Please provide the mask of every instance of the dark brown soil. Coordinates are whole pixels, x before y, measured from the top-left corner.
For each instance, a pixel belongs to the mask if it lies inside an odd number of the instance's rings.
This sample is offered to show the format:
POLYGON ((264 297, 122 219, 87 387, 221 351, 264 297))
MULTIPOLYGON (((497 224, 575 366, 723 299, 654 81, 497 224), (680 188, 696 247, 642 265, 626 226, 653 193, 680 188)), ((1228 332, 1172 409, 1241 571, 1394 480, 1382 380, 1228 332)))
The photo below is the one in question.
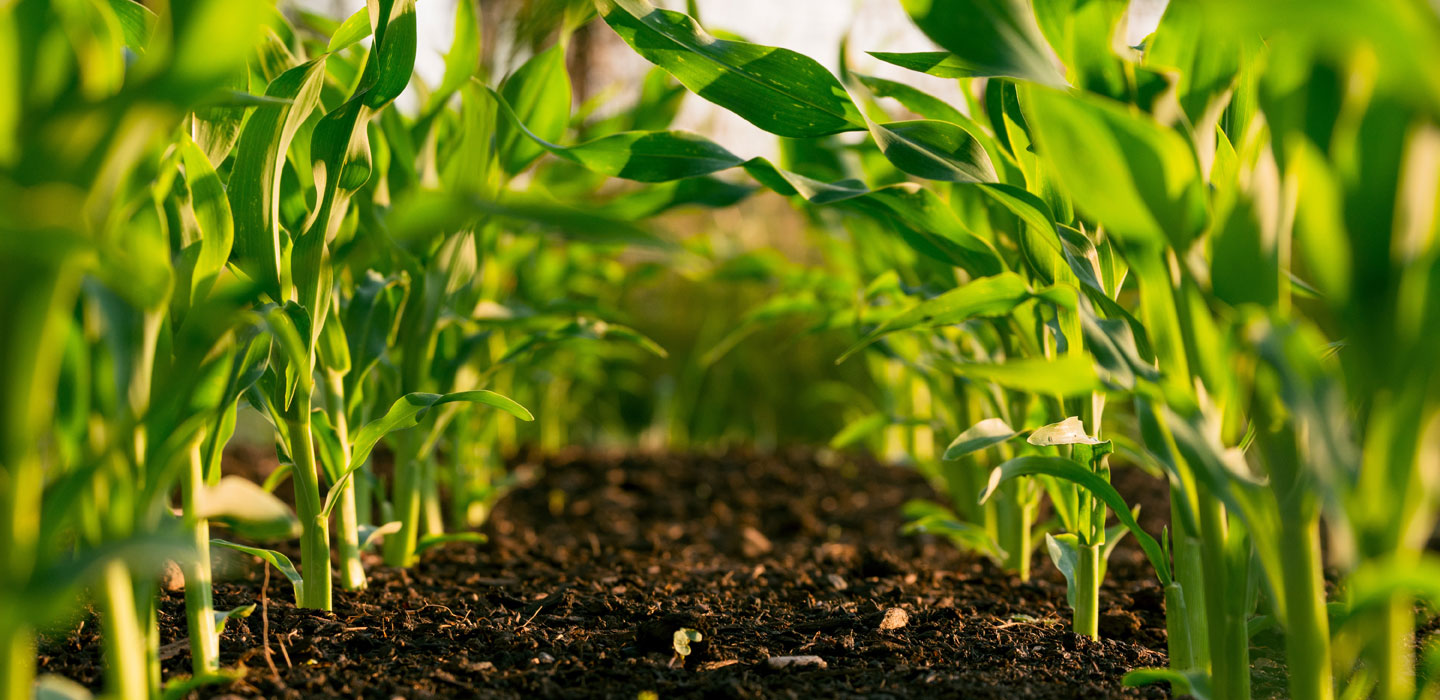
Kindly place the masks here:
MULTIPOLYGON (((899 504, 934 493, 914 471, 860 459, 794 451, 779 455, 615 456, 578 453, 539 460, 537 480, 506 497, 485 529, 492 540, 483 546, 454 544, 430 553, 411 571, 372 566, 370 590, 356 594, 336 590, 334 614, 295 610, 288 583, 271 576, 264 613, 230 621, 222 641, 222 662, 246 670, 243 680, 201 691, 202 696, 289 697, 638 697, 650 690, 660 697, 877 697, 1052 698, 1168 697, 1163 687, 1123 688, 1120 677, 1133 668, 1164 665, 1163 596, 1148 566, 1129 542, 1115 553, 1102 594, 1101 643, 1070 634, 1064 584, 1042 552, 1036 556, 1036 579, 1026 583, 935 538, 900 536, 899 504), (671 637, 682 626, 703 634, 684 663, 674 662, 671 637), (816 654, 826 667, 769 669, 767 658, 816 654), (887 609, 906 611, 909 622, 899 629, 880 630, 887 609), (268 623, 270 668, 262 633, 268 623)), ((39 668, 96 687, 101 683, 96 623, 89 621, 44 643, 39 668)), ((160 609, 167 679, 188 672, 182 595, 166 592, 160 609)), ((215 585, 218 609, 260 601, 259 574, 249 580, 215 585)), ((1123 489, 1146 502, 1145 520, 1163 522, 1164 491, 1142 477, 1123 489)))

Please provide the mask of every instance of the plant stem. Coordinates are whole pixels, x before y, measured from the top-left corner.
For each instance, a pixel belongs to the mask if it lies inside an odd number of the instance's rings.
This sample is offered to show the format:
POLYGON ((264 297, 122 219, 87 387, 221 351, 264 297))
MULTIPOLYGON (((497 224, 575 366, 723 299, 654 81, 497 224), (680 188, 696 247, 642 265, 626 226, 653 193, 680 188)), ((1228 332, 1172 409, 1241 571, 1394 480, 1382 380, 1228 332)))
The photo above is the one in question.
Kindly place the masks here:
POLYGON ((297 607, 326 610, 332 609, 332 580, 330 566, 328 523, 323 514, 319 490, 317 465, 315 460, 309 398, 302 390, 295 395, 292 417, 288 419, 292 456, 294 463, 293 473, 297 512, 302 526, 301 549, 303 584, 303 596, 297 607))
POLYGON ((1082 544, 1079 548, 1079 560, 1076 573, 1076 585, 1073 618, 1074 633, 1086 636, 1098 640, 1098 600, 1100 580, 1100 551, 1102 544, 1082 544))
POLYGON ((1243 586, 1242 571, 1231 569, 1232 562, 1227 555, 1227 525, 1224 511, 1220 501, 1200 486, 1198 515, 1200 520, 1204 589, 1211 656, 1214 699, 1219 700, 1249 700, 1249 642, 1243 619, 1237 630, 1229 604, 1236 603, 1231 598, 1237 585, 1243 586))
MULTIPOLYGON (((0 594, 18 597, 33 570, 44 472, 36 460, 23 457, 9 467, 9 471, 0 468, 0 541, 5 545, 0 552, 0 594)), ((25 617, 21 605, 0 605, 0 660, 0 698, 15 700, 32 697, 35 672, 35 630, 25 617)))
MULTIPOLYGON (((1184 628, 1189 632, 1192 668, 1209 672, 1210 666, 1210 645, 1206 609, 1203 557, 1199 537, 1194 533, 1187 533, 1181 519, 1175 518, 1173 524, 1176 529, 1172 536, 1172 543, 1174 578, 1183 591, 1185 606, 1184 628)), ((1171 488, 1171 513, 1179 513, 1184 504, 1179 501, 1182 496, 1178 489, 1171 488)), ((1167 624, 1171 613, 1167 612, 1167 624)))
POLYGON ((420 526, 422 477, 418 463, 414 456, 416 452, 413 437, 408 433, 400 433, 395 440, 395 475, 391 496, 394 511, 393 517, 401 522, 401 530, 385 538, 384 559, 388 566, 409 567, 414 561, 420 526))
POLYGON ((196 558, 184 568, 184 588, 187 622, 192 661, 192 671, 197 676, 217 671, 219 667, 218 643, 213 606, 208 520, 198 516, 202 488, 205 482, 200 440, 198 436, 191 448, 187 468, 182 472, 181 487, 184 521, 196 549, 196 558))
POLYGON ((1032 527, 1035 505, 1024 500, 1021 491, 1026 485, 1023 479, 1017 479, 1000 486, 1000 498, 995 499, 998 534, 998 543, 1007 555, 1006 568, 1016 573, 1022 581, 1028 581, 1031 573, 1030 556, 1032 549, 1032 527))
POLYGON ((1394 594, 1381 608, 1375 611, 1368 626, 1371 630, 1368 636, 1373 641, 1367 660, 1378 682, 1373 697, 1379 700, 1408 700, 1414 697, 1413 655, 1411 651, 1414 637, 1414 614, 1410 595, 1394 594))
POLYGON ((1281 522, 1281 574, 1284 598, 1288 674, 1291 697, 1295 700, 1331 700, 1334 696, 1331 668, 1330 636, 1320 560, 1319 517, 1305 521, 1283 518, 1281 522))
POLYGON ((145 649, 147 644, 145 634, 137 614, 132 576, 126 564, 119 560, 111 560, 104 566, 98 603, 103 631, 102 644, 105 660, 106 687, 108 695, 125 700, 148 698, 149 688, 145 649))
POLYGON ((1195 667, 1191 630, 1186 597, 1182 586, 1173 580, 1165 589, 1167 642, 1167 651, 1171 670, 1188 671, 1195 667))
MULTIPOLYGON (((356 477, 345 481, 340 487, 337 521, 341 584, 345 590, 355 591, 367 588, 366 574, 361 560, 358 535, 359 523, 356 496, 356 477)), ((351 446, 344 398, 343 375, 335 372, 326 372, 326 397, 329 411, 341 452, 341 468, 347 467, 351 457, 351 446)))

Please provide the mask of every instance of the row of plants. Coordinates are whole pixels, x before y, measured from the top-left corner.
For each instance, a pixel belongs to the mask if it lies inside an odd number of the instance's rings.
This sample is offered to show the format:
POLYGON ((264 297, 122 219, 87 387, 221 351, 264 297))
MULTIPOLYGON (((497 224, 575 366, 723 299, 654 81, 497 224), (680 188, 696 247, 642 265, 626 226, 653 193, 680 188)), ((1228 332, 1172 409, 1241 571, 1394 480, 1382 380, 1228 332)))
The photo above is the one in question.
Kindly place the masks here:
POLYGON ((211 546, 243 548, 291 577, 299 606, 329 609, 333 554, 344 590, 365 586, 361 551, 382 537, 387 564, 409 566, 424 547, 470 535, 506 482, 499 460, 535 406, 543 445, 566 445, 579 425, 626 425, 622 409, 580 417, 575 406, 613 406, 613 378, 656 344, 615 320, 617 291, 628 283, 612 256, 618 248, 675 250, 642 221, 680 205, 726 206, 763 189, 791 198, 822 236, 824 270, 773 264, 763 274, 780 288, 674 382, 672 404, 654 418, 674 438, 704 406, 703 370, 774 320, 803 318, 816 331, 852 333, 875 397, 849 389, 854 420, 834 441, 906 454, 946 487, 951 504, 910 504, 915 527, 944 533, 1025 576, 1038 541, 1067 578, 1076 632, 1094 637, 1106 556, 1126 532, 1140 544, 1165 589, 1170 667, 1131 675, 1211 698, 1248 698, 1250 632, 1268 625, 1285 632, 1291 697, 1417 698, 1440 655, 1415 656, 1414 602, 1439 595, 1440 565, 1423 548, 1434 523, 1440 376, 1432 369, 1440 294, 1435 63, 1440 21, 1423 1, 1171 2, 1157 30, 1137 48, 1119 42, 1124 1, 901 0, 940 51, 874 57, 930 76, 958 80, 967 104, 955 106, 913 87, 702 29, 697 17, 630 0, 547 5, 524 62, 485 60, 473 4, 461 1, 443 81, 430 88, 411 80, 417 41, 413 0, 375 0, 343 22, 280 14, 264 2, 24 1, 0 13, 9 94, 0 97, 0 196, 3 200, 4 417, 0 424, 0 593, 23 604, 0 607, 0 684, 6 698, 31 695, 36 630, 68 615, 87 590, 103 622, 110 694, 141 698, 160 692, 155 573, 165 559, 184 561, 194 676, 169 690, 223 678, 207 584, 211 546), (635 105, 604 117, 572 104, 567 39, 596 14, 655 69, 635 105), (744 158, 696 134, 667 130, 685 88, 782 138, 781 159, 744 158), (220 477, 220 459, 242 403, 269 417, 283 469, 265 486, 220 477), (1112 457, 1165 475, 1173 521, 1164 533, 1144 532, 1108 480, 1112 457), (255 544, 299 537, 300 562, 255 544), (265 493, 287 477, 295 487, 295 512, 265 493), (369 457, 382 440, 395 460, 391 475, 372 469, 369 457), (390 106, 407 86, 420 88, 417 114, 390 106), (245 544, 210 539, 211 524, 231 529, 245 544), (1341 571, 1335 593, 1323 586, 1327 561, 1341 571), (1044 498, 1056 518, 1037 523, 1044 498))
MULTIPOLYGON (((1440 20, 1425 2, 1286 3, 1170 2, 1156 31, 1134 48, 1120 41, 1127 3, 902 0, 913 21, 943 50, 874 57, 927 75, 958 80, 967 102, 961 109, 911 86, 857 73, 844 66, 838 76, 796 52, 706 34, 695 17, 632 0, 601 0, 601 15, 632 48, 700 96, 785 139, 781 168, 688 136, 669 133, 676 177, 740 168, 765 187, 795 199, 836 242, 826 246, 829 274, 807 277, 752 312, 747 324, 801 316, 818 329, 854 328, 868 369, 881 394, 875 406, 860 406, 836 445, 865 441, 889 454, 905 453, 947 486, 954 504, 911 504, 915 527, 939 531, 1025 575, 1037 535, 1068 582, 1075 632, 1097 637, 1097 595, 1107 556, 1120 535, 1133 532, 1166 592, 1170 668, 1132 673, 1131 682, 1170 681, 1177 691, 1215 698, 1250 697, 1250 636, 1265 627, 1284 630, 1291 698, 1412 698, 1433 690, 1433 646, 1416 659, 1415 602, 1435 600, 1437 561, 1423 549, 1434 527, 1440 395, 1432 354, 1440 302, 1437 210, 1435 53, 1440 50, 1440 20), (1145 533, 1108 479, 1112 455, 1162 474, 1170 488, 1172 523, 1163 533, 1145 533), (958 434, 937 461, 935 430, 958 434), (1055 519, 1037 525, 1038 504, 1047 497, 1055 519), (1333 593, 1324 586, 1327 562, 1340 572, 1333 593)), ((649 154, 636 151, 629 162, 632 177, 649 154)))
MULTIPOLYGON (((636 429, 615 382, 664 349, 619 321, 628 282, 619 250, 670 252, 677 246, 634 222, 696 198, 690 187, 606 192, 604 208, 565 203, 595 200, 609 178, 544 154, 574 132, 596 137, 674 118, 677 92, 659 81, 634 103, 599 120, 574 109, 565 61, 568 39, 594 12, 524 6, 489 38, 508 41, 514 55, 484 49, 476 3, 457 3, 454 39, 438 86, 411 81, 418 42, 414 0, 374 0, 341 22, 260 2, 44 1, 16 2, 0 10, 0 84, 0 253, 5 397, 0 432, 0 698, 31 697, 35 689, 79 697, 88 693, 59 677, 36 680, 37 637, 92 606, 103 629, 106 695, 127 698, 177 696, 240 673, 219 667, 219 639, 227 620, 255 609, 214 610, 210 559, 217 546, 250 554, 290 579, 296 606, 329 611, 338 592, 366 588, 363 552, 380 545, 387 566, 409 567, 430 546, 483 538, 473 531, 512 482, 503 461, 525 442, 553 448, 636 429), (192 675, 162 680, 157 612, 160 573, 168 561, 183 569, 192 675), (221 473, 225 450, 243 413, 267 420, 280 466, 261 484, 221 473), (401 112, 392 104, 408 88, 417 92, 418 110, 401 112), (294 490, 293 508, 272 493, 287 480, 294 490), (383 444, 386 468, 371 459, 383 444)), ((722 199, 743 188, 718 183, 698 196, 722 199)))

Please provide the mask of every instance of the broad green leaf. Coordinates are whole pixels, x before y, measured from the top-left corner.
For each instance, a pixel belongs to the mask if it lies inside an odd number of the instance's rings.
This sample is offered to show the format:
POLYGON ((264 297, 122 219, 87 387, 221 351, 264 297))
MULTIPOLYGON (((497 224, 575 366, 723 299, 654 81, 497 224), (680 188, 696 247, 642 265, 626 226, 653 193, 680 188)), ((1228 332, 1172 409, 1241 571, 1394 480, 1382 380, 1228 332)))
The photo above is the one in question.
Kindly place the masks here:
POLYGON ((415 0, 379 0, 378 4, 372 0, 371 7, 376 8, 383 14, 385 9, 389 8, 389 14, 383 17, 384 22, 375 27, 376 49, 367 64, 361 83, 362 88, 369 87, 364 96, 364 105, 372 110, 376 110, 397 98, 408 84, 413 73, 417 44, 415 0))
POLYGON ((977 423, 964 431, 951 442, 942 456, 942 460, 957 460, 962 457, 1006 441, 1020 434, 1000 418, 987 418, 977 423))
POLYGON ((222 477, 217 485, 202 488, 195 516, 222 524, 246 538, 259 541, 269 541, 298 537, 301 523, 291 509, 271 493, 247 479, 232 475, 222 477))
POLYGON ((331 487, 323 511, 327 516, 336 505, 344 484, 368 459, 372 450, 381 438, 390 433, 417 426, 432 408, 449 403, 462 402, 480 404, 499 409, 527 422, 534 419, 533 415, 521 405, 497 393, 485 390, 476 390, 448 394, 420 393, 409 393, 397 400, 383 416, 368 423, 355 433, 352 440, 350 463, 331 487))
POLYGON ((902 5, 919 28, 935 42, 952 53, 972 76, 1007 76, 1058 87, 1066 84, 1052 62, 1050 50, 1038 26, 1029 0, 901 0, 902 5))
POLYGON ((926 188, 907 183, 878 189, 854 200, 848 205, 878 216, 909 238, 920 239, 937 248, 941 254, 938 258, 963 269, 973 277, 990 277, 1005 271, 1006 266, 991 242, 978 236, 967 228, 948 205, 933 192, 926 188))
POLYGON ((1047 551, 1052 562, 1062 574, 1066 581, 1066 590, 1067 604, 1073 609, 1075 605, 1075 596, 1076 578, 1079 561, 1081 545, 1077 536, 1070 533, 1063 533, 1059 535, 1052 535, 1046 532, 1045 537, 1047 551))
POLYGON ((974 379, 993 382, 1003 387, 1036 394, 1069 397, 1082 396, 1101 389, 1090 359, 1082 354, 1068 354, 1058 359, 1028 358, 1012 360, 1002 364, 956 364, 955 369, 960 375, 974 379))
POLYGON ((1032 296, 1023 278, 1013 273, 1002 274, 978 279, 923 302, 888 320, 845 351, 837 360, 837 364, 886 334, 903 330, 959 324, 977 317, 1006 315, 1032 296))
POLYGON ((369 9, 362 7, 344 21, 332 35, 327 46, 327 52, 333 53, 343 50, 369 36, 371 32, 369 9))
POLYGON ((191 276, 192 306, 208 293, 228 261, 234 242, 234 223, 226 191, 207 156, 187 134, 177 143, 186 171, 186 180, 189 187, 194 215, 201 232, 200 251, 191 276))
POLYGON ((955 182, 995 182, 997 178, 993 165, 982 144, 963 128, 947 122, 931 120, 918 120, 870 125, 870 131, 885 157, 904 172, 928 179, 955 182))
MULTIPOLYGON (((571 84, 565 61, 565 46, 561 42, 534 56, 503 82, 499 91, 520 122, 539 138, 549 142, 558 142, 565 132, 570 120, 571 84)), ((545 152, 542 146, 528 138, 510 123, 502 122, 497 133, 497 151, 502 165, 507 173, 518 174, 545 152)))
POLYGON ((1059 457, 1023 456, 1008 461, 993 470, 990 475, 987 485, 978 498, 982 504, 992 496, 1001 483, 1017 477, 1037 475, 1047 475, 1075 483, 1106 504, 1125 527, 1135 535, 1146 555, 1154 567, 1162 585, 1169 585, 1171 578, 1169 564, 1158 542, 1140 527, 1123 498, 1101 475, 1071 460, 1059 457))
POLYGON ((1084 427, 1078 417, 1072 416, 1060 422, 1051 424, 1038 428, 1027 437, 1027 442, 1033 445, 1044 446, 1071 445, 1075 444, 1098 445, 1104 442, 1086 434, 1084 427))
POLYGON ((1024 93, 1024 113, 1042 157, 1080 210, 1124 242, 1153 247, 1167 243, 1182 251, 1207 227, 1205 188, 1193 150, 1183 137, 1144 114, 1103 98, 1069 94, 1035 87, 1024 93))
POLYGON ((887 63, 941 78, 962 78, 975 77, 975 70, 961 59, 947 51, 931 52, 898 53, 886 52, 867 52, 872 56, 887 63))
POLYGON ((291 100, 292 104, 270 104, 257 107, 247 120, 240 136, 228 184, 230 208, 234 215, 234 260, 275 302, 282 302, 290 297, 282 284, 282 258, 289 238, 279 226, 279 182, 286 152, 298 129, 318 103, 325 72, 323 58, 290 69, 275 79, 266 90, 266 95, 291 100))
POLYGON ((431 110, 435 108, 451 95, 462 87, 480 68, 482 56, 481 45, 482 37, 480 24, 482 18, 476 14, 477 1, 471 0, 457 0, 454 20, 455 32, 450 48, 445 57, 445 68, 440 85, 430 97, 428 102, 431 110))
POLYGON ((641 56, 668 71, 694 93, 738 115, 762 129, 778 135, 798 138, 818 136, 867 128, 865 120, 838 80, 814 60, 790 50, 737 41, 718 39, 706 33, 693 19, 682 13, 655 8, 645 0, 595 0, 603 19, 641 56))
POLYGON ((228 548, 258 557, 268 564, 273 566, 292 583, 297 607, 303 605, 303 590, 304 580, 289 558, 285 554, 272 550, 247 546, 220 539, 211 539, 210 544, 228 548))
POLYGON ((741 165, 744 161, 722 147, 701 136, 681 131, 660 131, 656 132, 625 132, 605 137, 567 149, 569 157, 591 170, 616 177, 643 182, 661 182, 709 174, 741 165))
POLYGON ((943 121, 962 126, 968 132, 975 136, 978 129, 977 125, 957 109, 944 101, 908 84, 877 77, 851 73, 877 97, 890 98, 895 99, 908 110, 926 119, 943 121))
POLYGON ((502 121, 544 150, 598 173, 643 182, 661 182, 705 175, 742 165, 744 161, 724 148, 701 136, 681 131, 623 132, 609 135, 571 147, 557 145, 528 127, 503 96, 484 88, 498 103, 502 121))
POLYGON ((110 0, 109 4, 119 22, 126 46, 138 54, 143 54, 158 17, 153 11, 134 0, 110 0))

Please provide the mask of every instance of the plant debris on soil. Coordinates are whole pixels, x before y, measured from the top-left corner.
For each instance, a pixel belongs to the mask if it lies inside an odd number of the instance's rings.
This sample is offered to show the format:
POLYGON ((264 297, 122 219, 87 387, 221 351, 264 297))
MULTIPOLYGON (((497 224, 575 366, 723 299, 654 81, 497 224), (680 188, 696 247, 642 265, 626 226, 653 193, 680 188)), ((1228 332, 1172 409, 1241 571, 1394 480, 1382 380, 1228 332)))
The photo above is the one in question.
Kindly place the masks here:
MULTIPOLYGON (((336 589, 334 613, 295 609, 289 583, 273 574, 255 614, 229 621, 221 642, 222 665, 244 670, 240 680, 199 690, 200 697, 638 697, 649 690, 661 698, 692 696, 765 697, 1164 698, 1166 687, 1125 688, 1120 678, 1131 669, 1166 665, 1163 590, 1129 537, 1114 555, 1101 593, 1100 642, 1071 634, 1063 580, 1040 552, 1028 583, 933 536, 902 536, 900 504, 936 495, 914 469, 881 465, 867 458, 793 450, 775 456, 742 451, 718 455, 615 455, 579 452, 534 459, 532 480, 501 501, 484 529, 488 544, 451 544, 428 552, 413 570, 391 569, 371 560, 369 590, 355 594, 336 589), (682 628, 701 633, 684 658, 674 651, 674 634, 682 628)), ((41 649, 40 673, 58 673, 97 689, 103 683, 97 624, 91 619, 48 636, 41 649)), ((166 679, 190 670, 182 593, 166 591, 159 610, 166 679)), ((217 610, 260 602, 263 581, 258 565, 244 580, 215 584, 217 610)), ((1125 479, 1116 484, 1138 483, 1143 522, 1164 522, 1164 489, 1143 475, 1125 479)))

